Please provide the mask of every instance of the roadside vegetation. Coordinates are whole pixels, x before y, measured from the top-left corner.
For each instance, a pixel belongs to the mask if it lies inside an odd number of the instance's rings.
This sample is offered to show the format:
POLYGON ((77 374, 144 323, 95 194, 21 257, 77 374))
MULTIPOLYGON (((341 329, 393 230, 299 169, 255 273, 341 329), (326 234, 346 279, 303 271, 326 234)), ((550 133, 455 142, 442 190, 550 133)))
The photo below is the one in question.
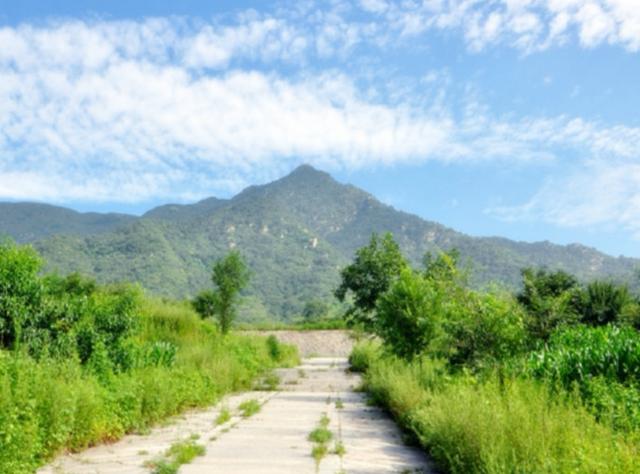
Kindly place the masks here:
POLYGON ((226 393, 251 387, 257 378, 276 366, 297 364, 297 354, 293 349, 262 337, 223 333, 211 319, 202 320, 189 304, 149 298, 136 285, 120 284, 101 286, 90 279, 74 274, 64 277, 40 274, 43 263, 33 248, 0 242, 0 472, 21 473, 33 472, 37 466, 64 450, 77 451, 98 443, 115 440, 130 432, 144 432, 156 423, 189 408, 213 404, 226 393))
POLYGON ((456 252, 425 256, 423 268, 411 268, 390 235, 372 238, 370 244, 357 252, 354 262, 343 270, 337 297, 351 304, 345 320, 369 334, 355 347, 350 359, 353 368, 364 372, 365 388, 374 401, 387 408, 399 423, 428 451, 443 472, 462 473, 631 473, 640 471, 640 302, 624 285, 601 280, 585 284, 563 271, 524 269, 522 289, 515 295, 498 288, 476 291, 470 289, 456 252))
POLYGON ((182 465, 191 463, 197 456, 202 456, 207 452, 203 445, 197 443, 197 438, 192 438, 172 444, 165 454, 163 458, 149 462, 147 465, 151 470, 152 474, 176 474, 182 465))

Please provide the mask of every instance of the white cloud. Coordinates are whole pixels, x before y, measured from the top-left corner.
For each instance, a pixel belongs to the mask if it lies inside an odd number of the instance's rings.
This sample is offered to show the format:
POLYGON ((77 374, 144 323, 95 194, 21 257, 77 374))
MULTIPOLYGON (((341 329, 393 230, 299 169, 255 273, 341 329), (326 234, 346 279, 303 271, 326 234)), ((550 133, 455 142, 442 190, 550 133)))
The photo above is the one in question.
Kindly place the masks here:
POLYGON ((636 0, 451 0, 449 1, 401 2, 386 4, 386 8, 378 7, 373 1, 361 2, 365 11, 379 16, 403 37, 420 35, 430 30, 454 30, 460 32, 472 50, 478 51, 496 43, 515 47, 529 53, 546 49, 554 45, 564 45, 572 36, 584 47, 590 48, 606 43, 622 46, 633 53, 640 49, 640 7, 636 0))
POLYGON ((518 206, 510 206, 491 209, 488 212, 508 221, 532 220, 545 222, 564 227, 606 227, 623 228, 631 231, 636 238, 640 239, 640 163, 632 160, 610 159, 595 159, 575 167, 566 177, 549 179, 543 187, 525 204, 518 206))
MULTIPOLYGON (((339 70, 311 71, 299 66, 319 57, 346 58, 358 44, 389 33, 370 21, 352 22, 338 10, 311 12, 311 29, 290 19, 247 12, 228 24, 198 24, 178 18, 131 21, 62 21, 37 27, 29 25, 0 28, 0 197, 16 199, 134 201, 160 198, 190 200, 274 178, 298 163, 310 162, 333 170, 432 160, 459 162, 490 160, 542 162, 555 161, 558 149, 592 159, 632 160, 640 156, 640 128, 609 126, 569 117, 496 117, 472 99, 463 100, 466 109, 460 116, 446 98, 451 79, 446 71, 427 74, 420 84, 421 94, 394 86, 394 94, 380 94, 339 70), (268 67, 281 62, 295 70, 285 76, 268 67)), ((539 7, 547 4, 556 20, 555 37, 566 36, 568 25, 576 22, 581 4, 569 1, 426 2, 409 17, 389 3, 366 2, 368 10, 385 15, 400 34, 407 35, 430 28, 461 28, 477 50, 503 39, 504 35, 520 40, 522 48, 533 48, 546 20, 539 7), (493 10, 478 11, 480 5, 501 5, 493 10)), ((632 37, 594 24, 589 27, 589 46, 616 36, 628 46, 632 37)), ((545 190, 524 208, 542 213, 545 190)), ((614 11, 610 4, 602 12, 614 11)))

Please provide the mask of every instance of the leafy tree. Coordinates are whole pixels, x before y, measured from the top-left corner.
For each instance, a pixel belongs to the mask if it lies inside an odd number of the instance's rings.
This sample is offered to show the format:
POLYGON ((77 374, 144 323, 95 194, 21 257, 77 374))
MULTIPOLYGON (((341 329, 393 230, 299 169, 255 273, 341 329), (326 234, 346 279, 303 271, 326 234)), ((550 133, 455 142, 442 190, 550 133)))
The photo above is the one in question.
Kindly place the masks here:
POLYGON ((587 285, 585 289, 581 291, 577 300, 576 305, 578 311, 581 316, 583 322, 595 326, 604 325, 618 321, 634 303, 633 299, 627 287, 610 282, 600 281, 594 281, 587 285))
POLYGON ((216 312, 217 304, 217 293, 211 290, 204 290, 196 296, 192 302, 193 309, 204 319, 214 317, 216 312))
POLYGON ((521 351, 524 347, 525 333, 523 310, 510 295, 495 292, 479 293, 467 289, 456 293, 447 292, 443 306, 446 310, 446 316, 443 321, 444 337, 440 348, 451 364, 459 366, 466 365, 480 366, 484 363, 504 359, 521 351))
POLYGON ((329 305, 325 301, 319 300, 314 299, 307 302, 304 307, 302 317, 307 321, 312 321, 320 319, 324 317, 328 314, 329 310, 329 305))
POLYGON ((38 276, 42 263, 38 255, 31 247, 23 246, 18 246, 11 242, 0 243, 0 348, 15 348, 20 342, 24 326, 31 315, 38 311, 42 303, 42 286, 38 276))
POLYGON ((93 294, 99 288, 94 278, 84 276, 77 272, 74 272, 64 277, 55 274, 51 274, 44 277, 43 282, 47 294, 55 297, 74 296, 82 296, 87 297, 93 294))
POLYGON ((213 314, 217 316, 220 329, 224 335, 228 332, 237 313, 237 305, 240 291, 247 285, 250 277, 249 271, 240 254, 236 251, 232 251, 225 257, 215 262, 212 271, 212 280, 215 286, 215 290, 201 293, 194 302, 194 308, 204 317, 209 317, 213 314))
POLYGON ((375 328, 376 334, 381 337, 387 347, 395 354, 406 359, 411 359, 425 350, 436 334, 440 312, 438 306, 441 299, 437 294, 438 289, 420 274, 408 268, 404 268, 397 279, 392 284, 388 291, 381 295, 377 305, 377 318, 375 328))
POLYGON ((535 270, 530 268, 522 269, 523 287, 517 296, 517 300, 527 312, 527 325, 530 335, 535 339, 547 340, 551 334, 558 326, 575 324, 580 318, 576 311, 575 303, 579 290, 578 281, 574 276, 562 271, 550 272, 544 269, 535 270))
POLYGON ((458 249, 453 249, 447 252, 441 252, 435 255, 429 252, 425 254, 423 259, 424 271, 424 275, 428 280, 443 282, 452 282, 457 281, 461 283, 465 282, 466 275, 462 274, 459 268, 460 255, 458 249))
POLYGON ((344 316, 350 324, 361 324, 369 331, 374 331, 375 310, 378 299, 400 275, 402 271, 408 268, 408 264, 391 234, 387 233, 381 238, 373 234, 368 245, 359 249, 356 253, 354 262, 346 267, 341 272, 341 283, 334 295, 343 303, 349 294, 353 296, 353 303, 344 316))

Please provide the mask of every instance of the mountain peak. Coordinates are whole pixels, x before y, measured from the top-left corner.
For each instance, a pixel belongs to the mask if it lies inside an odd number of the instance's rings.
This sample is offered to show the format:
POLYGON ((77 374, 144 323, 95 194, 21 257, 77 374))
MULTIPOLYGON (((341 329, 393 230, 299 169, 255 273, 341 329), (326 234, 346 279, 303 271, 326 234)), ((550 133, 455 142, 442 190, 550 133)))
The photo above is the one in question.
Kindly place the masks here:
POLYGON ((333 178, 327 173, 323 171, 319 170, 308 164, 302 164, 295 168, 289 175, 285 176, 285 179, 292 178, 301 179, 322 179, 324 180, 329 179, 333 180, 333 178))

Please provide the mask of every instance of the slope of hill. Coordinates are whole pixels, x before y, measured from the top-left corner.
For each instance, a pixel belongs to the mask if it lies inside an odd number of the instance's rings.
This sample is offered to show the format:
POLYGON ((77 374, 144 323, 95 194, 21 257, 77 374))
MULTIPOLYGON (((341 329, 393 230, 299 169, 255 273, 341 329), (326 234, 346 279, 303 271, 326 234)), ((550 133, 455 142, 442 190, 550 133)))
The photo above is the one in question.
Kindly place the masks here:
POLYGON ((124 214, 110 213, 104 214, 92 212, 88 213, 80 213, 70 209, 41 203, 0 203, 0 236, 9 236, 18 242, 31 242, 52 235, 78 235, 82 236, 107 232, 136 220, 134 216, 124 214))
MULTIPOLYGON (((329 175, 307 166, 301 166, 284 178, 266 185, 249 187, 230 200, 210 198, 191 205, 166 205, 153 209, 141 217, 117 216, 109 229, 107 215, 89 236, 87 220, 77 225, 76 212, 61 213, 59 207, 45 216, 20 212, 17 204, 5 204, 11 215, 22 215, 24 221, 13 229, 13 235, 21 241, 33 240, 35 235, 45 237, 34 243, 49 262, 49 268, 64 273, 77 270, 94 275, 101 281, 136 280, 153 292, 178 297, 190 296, 208 285, 210 264, 231 249, 239 249, 247 259, 254 273, 251 285, 247 292, 248 312, 259 315, 270 314, 286 318, 298 314, 308 299, 329 299, 338 281, 338 270, 351 260, 355 250, 367 242, 372 232, 392 232, 403 249, 416 264, 426 252, 455 247, 473 263, 472 281, 478 286, 495 280, 512 287, 518 284, 522 266, 541 266, 564 269, 584 279, 607 276, 617 279, 631 279, 640 261, 622 257, 615 258, 581 245, 558 246, 547 242, 527 243, 492 237, 474 238, 383 204, 369 194, 353 186, 340 184, 329 175), (74 235, 59 235, 61 228, 74 235), (27 228, 32 238, 24 238, 27 228)), ((11 231, 13 222, 0 216, 0 230, 11 231)))

